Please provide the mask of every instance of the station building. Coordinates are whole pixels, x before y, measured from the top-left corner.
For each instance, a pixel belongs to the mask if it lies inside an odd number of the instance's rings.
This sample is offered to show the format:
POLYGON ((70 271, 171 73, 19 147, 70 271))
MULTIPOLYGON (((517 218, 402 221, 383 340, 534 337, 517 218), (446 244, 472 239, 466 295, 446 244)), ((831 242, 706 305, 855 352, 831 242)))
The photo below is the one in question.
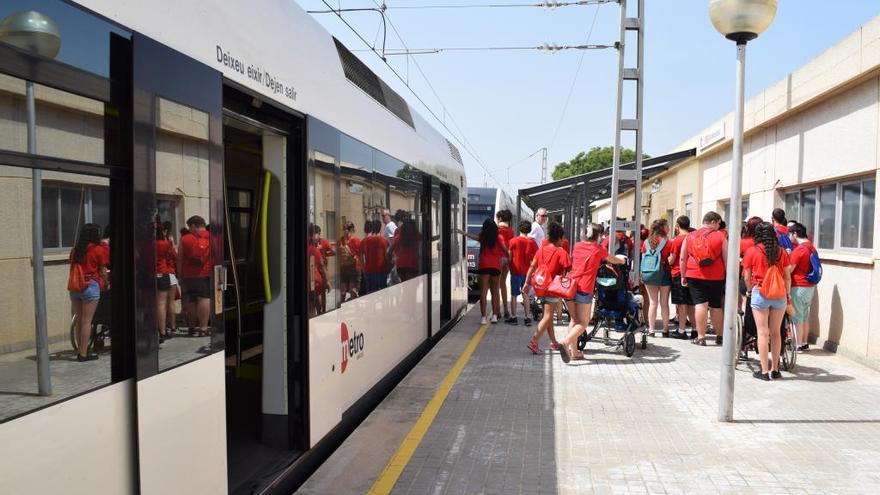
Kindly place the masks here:
MULTIPOLYGON (((875 193, 880 157, 880 17, 875 18, 805 65, 746 101, 742 209, 743 219, 756 215, 768 220, 774 207, 784 208, 788 218, 805 224, 819 252, 825 272, 812 307, 810 342, 880 370, 880 234, 873 226, 878 214, 875 193)), ((732 143, 734 116, 731 112, 695 134, 672 151, 696 148, 697 155, 679 162, 643 183, 641 222, 687 215, 696 225, 707 211, 716 211, 726 218, 729 214, 732 143)), ((610 218, 610 202, 593 203, 593 220, 607 222, 610 218)), ((620 196, 619 211, 632 211, 634 195, 632 190, 620 196)))

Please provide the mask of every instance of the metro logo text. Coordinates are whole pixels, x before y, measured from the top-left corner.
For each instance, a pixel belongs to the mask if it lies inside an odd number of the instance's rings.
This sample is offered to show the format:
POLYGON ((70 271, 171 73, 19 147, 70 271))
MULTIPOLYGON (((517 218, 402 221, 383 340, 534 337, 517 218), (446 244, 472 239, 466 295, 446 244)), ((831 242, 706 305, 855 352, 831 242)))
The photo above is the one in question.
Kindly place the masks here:
POLYGON ((340 367, 341 373, 345 373, 348 366, 349 359, 359 359, 363 356, 363 352, 365 347, 365 338, 363 333, 359 333, 355 331, 350 336, 346 323, 341 323, 341 342, 342 358, 340 367))

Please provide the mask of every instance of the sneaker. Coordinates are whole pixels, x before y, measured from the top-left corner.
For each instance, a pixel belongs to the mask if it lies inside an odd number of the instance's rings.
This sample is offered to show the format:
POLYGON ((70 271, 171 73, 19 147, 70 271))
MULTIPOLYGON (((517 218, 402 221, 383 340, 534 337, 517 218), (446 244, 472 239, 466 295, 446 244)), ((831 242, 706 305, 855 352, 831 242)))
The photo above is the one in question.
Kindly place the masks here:
POLYGON ((556 351, 560 349, 561 347, 558 343, 552 342, 551 343, 548 348, 549 348, 550 351, 556 351))
POLYGON ((543 352, 540 348, 536 342, 530 340, 528 344, 527 345, 528 349, 534 354, 538 355, 543 353, 543 352))
POLYGON ((770 375, 766 373, 762 373, 759 369, 758 371, 753 372, 753 377, 764 381, 770 381, 770 375))
POLYGON ((698 337, 698 333, 696 329, 691 329, 690 335, 690 339, 692 340, 697 338, 698 337))
POLYGON ((493 314, 491 318, 491 323, 493 324, 497 324, 498 322, 498 318, 496 314, 493 314))
POLYGON ((809 344, 803 344, 797 347, 797 352, 800 353, 804 353, 809 351, 809 344))
POLYGON ((770 378, 774 379, 772 380, 777 380, 782 379, 782 377, 781 372, 777 371, 772 371, 770 374, 770 378))
POLYGON ((531 324, 532 320, 530 318, 526 317, 525 319, 524 317, 524 325, 527 326, 531 326, 531 324))
POLYGON ((484 316, 482 316, 480 321, 480 325, 484 325, 487 324, 487 318, 484 316))
POLYGON ((676 331, 675 338, 683 340, 685 340, 689 339, 689 332, 684 329, 677 329, 676 331))
POLYGON ((518 325, 518 318, 514 316, 515 317, 507 317, 509 318, 505 319, 505 323, 510 325, 514 326, 518 325))
POLYGON ((91 353, 90 353, 85 356, 83 356, 77 355, 77 361, 80 362, 84 362, 96 360, 99 358, 97 354, 91 353))
POLYGON ((716 336, 716 345, 720 346, 723 345, 723 336, 716 336))

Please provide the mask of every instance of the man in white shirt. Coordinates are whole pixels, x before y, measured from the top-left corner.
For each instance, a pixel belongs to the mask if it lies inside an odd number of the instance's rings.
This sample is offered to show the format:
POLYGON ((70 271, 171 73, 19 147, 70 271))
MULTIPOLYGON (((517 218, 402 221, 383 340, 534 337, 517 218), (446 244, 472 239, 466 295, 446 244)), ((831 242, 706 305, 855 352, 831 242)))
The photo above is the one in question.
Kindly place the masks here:
POLYGON ((548 222, 548 216, 546 208, 543 207, 538 209, 535 215, 535 220, 532 224, 532 229, 528 236, 534 239, 539 248, 540 248, 545 237, 545 228, 548 222))
POLYGON ((384 237, 391 243, 393 240, 394 236, 397 226, 393 220, 390 210, 384 208, 383 212, 382 221, 384 225, 383 232, 384 237))

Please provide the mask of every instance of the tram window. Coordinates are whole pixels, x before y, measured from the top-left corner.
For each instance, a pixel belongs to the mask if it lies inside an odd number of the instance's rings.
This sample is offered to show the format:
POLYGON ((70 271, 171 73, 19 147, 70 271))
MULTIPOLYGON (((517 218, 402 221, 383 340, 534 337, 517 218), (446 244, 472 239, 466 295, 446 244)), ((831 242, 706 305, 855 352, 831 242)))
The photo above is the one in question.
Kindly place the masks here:
POLYGON ((331 127, 311 118, 309 125, 309 141, 311 149, 308 172, 309 210, 309 224, 306 240, 308 244, 307 257, 308 268, 309 316, 314 317, 336 309, 340 306, 340 297, 337 256, 333 243, 336 230, 338 195, 337 163, 339 155, 339 145, 340 133, 331 127))
POLYGON ((349 301, 366 292, 366 282, 363 276, 363 260, 362 243, 368 235, 364 228, 368 220, 377 219, 381 213, 381 205, 377 212, 373 203, 372 171, 373 163, 373 150, 368 145, 342 134, 340 142, 340 231, 336 244, 336 251, 339 268, 341 302, 349 301))
POLYGON ((202 356, 210 346, 211 317, 215 314, 213 285, 214 245, 210 240, 209 181, 209 117, 206 112, 169 100, 157 98, 156 157, 156 194, 165 197, 184 196, 177 209, 184 220, 185 228, 178 232, 173 231, 177 212, 172 215, 159 199, 156 204, 154 218, 156 265, 149 276, 156 278, 156 329, 160 340, 159 369, 163 370, 202 356), (195 338, 171 338, 183 333, 185 327, 187 336, 195 338))
POLYGON ((99 213, 94 207, 90 216, 83 215, 84 208, 81 201, 71 217, 63 216, 62 221, 71 223, 47 236, 46 230, 53 225, 45 220, 46 211, 57 213, 64 190, 76 192, 81 200, 93 188, 108 191, 109 181, 104 178, 50 171, 42 172, 43 193, 39 200, 44 214, 44 240, 56 241, 55 245, 46 244, 44 248, 54 247, 59 249, 39 249, 44 268, 46 334, 49 342, 46 358, 52 390, 52 396, 42 397, 38 394, 38 364, 42 359, 37 351, 35 314, 38 310, 33 289, 34 273, 31 261, 34 251, 30 235, 22 235, 32 229, 32 170, 0 165, 0 211, 6 212, 4 219, 9 235, 0 237, 0 365, 0 422, 35 409, 111 382, 110 325, 111 321, 110 244, 104 233, 108 231, 109 203, 105 203, 99 213), (83 277, 71 277, 71 255, 82 270, 83 277), (77 359, 77 349, 83 349, 81 361, 77 359), (60 179, 65 180, 63 189, 57 184, 60 179))
POLYGON ((432 186, 431 209, 431 240, 430 244, 431 272, 435 273, 440 271, 441 267, 442 231, 442 205, 442 194, 441 189, 437 186, 432 186))
MULTIPOLYGON (((460 217, 461 217, 459 201, 460 201, 459 193, 457 188, 451 186, 450 195, 450 199, 451 213, 450 217, 452 221, 451 232, 457 232, 461 227, 460 217)), ((460 240, 461 236, 452 234, 450 237, 451 243, 451 265, 457 263, 461 258, 461 249, 460 240)))

